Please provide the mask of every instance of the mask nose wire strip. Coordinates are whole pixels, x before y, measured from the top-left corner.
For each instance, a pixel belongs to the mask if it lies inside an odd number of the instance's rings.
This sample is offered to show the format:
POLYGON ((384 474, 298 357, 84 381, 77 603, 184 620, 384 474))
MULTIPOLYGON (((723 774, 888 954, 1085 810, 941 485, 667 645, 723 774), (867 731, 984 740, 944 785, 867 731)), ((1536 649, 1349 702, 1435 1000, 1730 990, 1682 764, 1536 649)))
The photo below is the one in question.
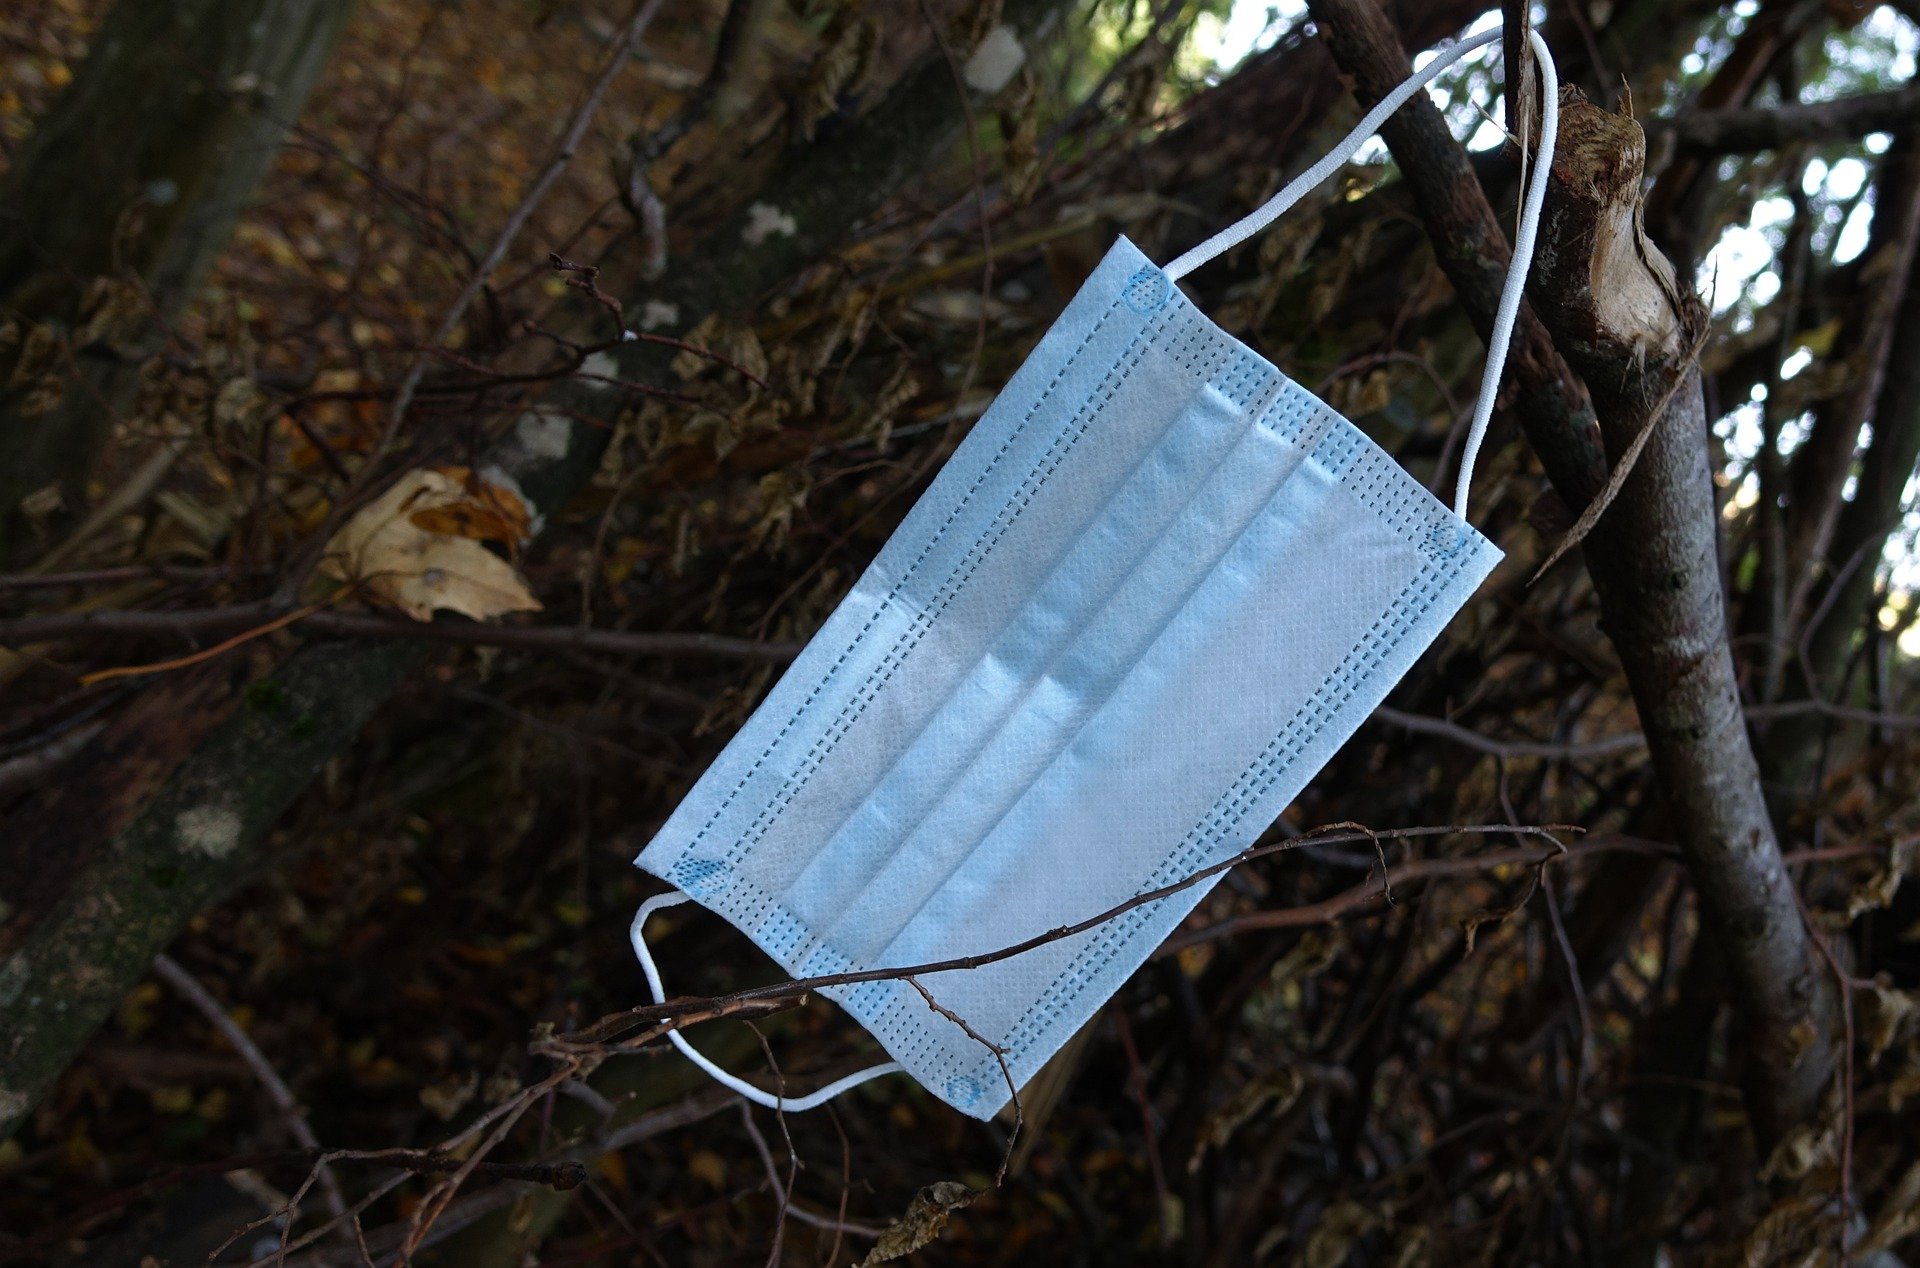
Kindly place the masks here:
MULTIPOLYGON (((1528 184, 1517 218, 1513 254, 1490 336, 1481 389, 1462 454, 1453 510, 1465 520, 1473 468, 1491 416, 1533 254, 1558 131, 1558 78, 1549 48, 1539 33, 1530 29, 1527 35, 1542 72, 1541 133, 1528 184)), ((1456 43, 1378 102, 1337 146, 1256 210, 1178 257, 1164 268, 1165 275, 1176 280, 1267 227, 1307 193, 1341 168, 1401 105, 1468 54, 1502 39, 1498 28, 1456 43)), ((1515 98, 1511 84, 1506 95, 1510 104, 1515 98)))
MULTIPOLYGON (((904 1067, 896 1061, 890 1061, 858 1071, 805 1096, 790 1098, 770 1094, 728 1073, 697 1050, 675 1029, 667 1032, 668 1040, 690 1061, 716 1081, 750 1101, 767 1108, 790 1113, 814 1109, 853 1087, 883 1075, 903 1071, 904 1067)), ((669 891, 643 902, 631 924, 631 940, 656 1004, 665 1004, 666 996, 660 973, 644 937, 644 923, 656 910, 689 902, 691 897, 683 893, 669 891)))

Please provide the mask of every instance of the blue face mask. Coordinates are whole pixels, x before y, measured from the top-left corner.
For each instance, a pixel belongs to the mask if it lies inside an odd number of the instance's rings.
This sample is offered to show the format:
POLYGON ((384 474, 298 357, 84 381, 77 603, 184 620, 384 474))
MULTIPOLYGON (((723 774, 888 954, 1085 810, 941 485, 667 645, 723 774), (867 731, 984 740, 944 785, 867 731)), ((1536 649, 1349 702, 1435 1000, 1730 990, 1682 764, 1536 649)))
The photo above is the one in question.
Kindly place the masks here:
MULTIPOLYGON (((792 974, 805 977, 928 963, 996 950, 1095 915, 1241 853, 1268 827, 1408 670, 1502 557, 1463 517, 1473 460, 1490 415, 1532 245, 1556 129, 1557 87, 1544 41, 1531 37, 1544 74, 1542 140, 1520 214, 1514 258, 1451 511, 1354 426, 1196 310, 1174 280, 1260 229, 1341 164, 1409 96, 1466 53, 1500 39, 1495 31, 1457 44, 1372 111, 1339 148, 1254 214, 1162 269, 1120 239, 846 598, 637 861, 678 889, 643 906, 633 936, 657 1001, 665 992, 639 931, 652 910, 691 898, 726 917, 792 974)), ((798 1099, 774 1097, 717 1070, 674 1032, 680 1050, 751 1100, 804 1110, 864 1079, 902 1068, 959 1111, 987 1118, 1088 1020, 1209 890, 1211 880, 1005 961, 921 979, 955 1025, 908 982, 877 981, 826 989, 895 1059, 798 1099)))

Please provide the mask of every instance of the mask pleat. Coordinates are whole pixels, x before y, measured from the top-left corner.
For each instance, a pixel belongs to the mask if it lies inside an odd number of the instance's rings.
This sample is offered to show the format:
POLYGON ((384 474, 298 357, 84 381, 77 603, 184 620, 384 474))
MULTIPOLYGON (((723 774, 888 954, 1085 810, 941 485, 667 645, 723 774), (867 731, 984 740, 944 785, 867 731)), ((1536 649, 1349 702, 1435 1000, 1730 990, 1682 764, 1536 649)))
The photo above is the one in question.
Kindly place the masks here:
MULTIPOLYGON (((770 735, 745 730, 714 765, 730 774, 711 797, 690 797, 664 831, 684 833, 686 864, 700 870, 674 879, 702 899, 717 895, 744 866, 751 897, 739 901, 741 922, 751 933, 773 916, 773 898, 812 856, 783 848, 758 848, 769 835, 802 842, 846 815, 845 790, 812 779, 867 710, 888 722, 923 711, 939 691, 933 679, 897 670, 948 606, 956 590, 989 558, 1022 498, 1078 419, 1090 417, 1102 396, 1102 382, 1137 355, 1149 318, 1112 299, 1129 267, 1123 258, 1102 265, 1112 281, 1085 289, 1034 355, 1051 350, 1059 363, 1050 371, 1021 372, 915 508, 915 531, 903 527, 762 707, 783 719, 770 735)), ((797 936, 788 920, 766 939, 784 956, 797 936)))
MULTIPOLYGON (((856 724, 899 736, 891 761, 878 767, 861 800, 820 838, 819 853, 790 883, 787 904, 824 936, 837 916, 860 909, 856 896, 877 875, 1048 663, 1055 649, 1094 610, 1123 567, 1131 531, 1149 531, 1177 509, 1186 492, 1166 479, 1167 456, 1197 443, 1184 415, 1158 437, 1102 434, 1098 444, 1075 448, 1035 497, 1026 519, 1003 540, 1003 558, 976 570, 967 585, 976 588, 947 609, 950 618, 914 651, 915 669, 933 682, 932 707, 920 717, 874 715, 856 724), (1130 470, 1113 461, 1139 456, 1130 470)), ((1116 406, 1142 392, 1160 396, 1164 381, 1152 375, 1131 376, 1115 395, 1116 406)), ((833 949, 858 956, 857 945, 826 937, 833 949)))
POLYGON ((890 941, 928 892, 990 829, 1010 782, 1048 760, 1056 737, 1106 687, 1107 657, 1088 651, 1089 640, 1111 643, 1124 632, 1098 633, 1115 593, 1135 574, 1156 543, 1176 534, 1210 484, 1258 476, 1261 466, 1248 452, 1247 419, 1215 391, 1197 392, 1041 585, 955 695, 959 725, 931 725, 895 766, 908 781, 931 761, 939 761, 941 780, 920 786, 910 815, 889 815, 891 854, 865 885, 887 893, 886 919, 877 918, 863 891, 841 906, 841 919, 821 932, 829 944, 855 957, 875 954, 890 941))
MULTIPOLYGON (((1224 349, 1207 361, 1228 367, 1188 409, 1187 420, 1204 417, 1236 439, 1224 462, 1217 462, 1176 518, 1164 528, 1133 527, 1130 566, 1101 609, 1059 651, 1045 673, 1014 706, 1003 729, 975 751, 966 774, 873 884, 873 892, 886 894, 891 927, 910 927, 947 885, 978 854, 994 850, 989 839, 1023 788, 1056 763, 1059 754, 1123 681, 1127 666, 1173 622, 1187 596, 1239 537, 1305 454, 1301 434, 1331 423, 1332 414, 1295 388, 1288 405, 1255 425, 1236 408, 1282 382, 1278 373, 1243 351, 1224 349), (900 895, 918 901, 912 910, 900 910, 900 895)), ((855 953, 899 964, 917 959, 923 946, 908 939, 881 950, 863 942, 855 953)), ((868 936, 880 932, 871 917, 857 916, 843 924, 868 936)), ((1231 344, 1224 335, 1201 326, 1216 342, 1231 344)))
MULTIPOLYGON (((1186 509, 1180 520, 1146 552, 1097 620, 1017 717, 1009 747, 1030 752, 1034 760, 1014 768, 1009 790, 938 883, 919 887, 918 920, 903 923, 903 933, 877 957, 882 962, 912 963, 930 948, 915 929, 970 929, 972 921, 946 921, 987 901, 1056 909, 1064 895, 1083 916, 1136 892, 1140 868, 1126 855, 1127 831, 1115 836, 1086 830, 1088 810, 1053 797, 1054 787, 1074 787, 1089 743, 1134 769, 1134 788, 1150 788, 1166 802, 1153 811, 1177 822, 1180 784, 1178 747, 1168 748, 1166 719, 1186 716, 1191 701, 1122 733, 1114 720, 1132 716, 1124 702, 1150 690, 1163 664, 1178 662, 1249 586, 1248 564, 1270 554, 1283 555, 1310 508, 1325 496, 1327 482, 1301 467, 1307 449, 1287 442, 1266 425, 1245 430, 1235 453, 1186 509), (1024 890, 1001 886, 998 877, 1021 864, 1007 844, 1031 831, 1061 837, 1081 856, 1100 863, 1077 874, 1037 876, 1024 890)), ((975 767, 978 789, 958 789, 954 801, 979 806, 1008 765, 1003 757, 975 767)), ((1241 711, 1258 707, 1256 700, 1239 703, 1241 711)), ((1315 407, 1300 400, 1303 415, 1315 407)))
MULTIPOLYGON (((1082 394, 1079 413, 1054 429, 1054 441, 1032 462, 1023 483, 985 527, 952 535, 964 547, 943 581, 921 605, 922 619, 886 652, 868 679, 898 685, 877 699, 854 699, 835 742, 855 752, 871 751, 877 735, 883 752, 899 752, 931 724, 942 720, 964 733, 968 703, 951 710, 953 689, 983 657, 1009 622, 1017 619, 1036 574, 1044 576, 1076 536, 1059 525, 1049 534, 1020 533, 1037 511, 1057 505, 1060 491, 1072 490, 1076 473, 1101 488, 1122 473, 1111 470, 1124 455, 1118 448, 1075 444, 1099 406, 1132 379, 1124 370, 1136 359, 1129 355, 1096 390, 1082 394)), ((843 911, 847 895, 883 864, 899 836, 886 830, 889 817, 911 814, 912 786, 938 783, 937 766, 903 773, 907 788, 890 790, 906 798, 873 795, 884 784, 884 768, 864 782, 836 781, 830 798, 797 798, 782 832, 798 832, 811 844, 805 860, 796 852, 785 856, 790 867, 778 878, 755 872, 759 884, 784 887, 789 909, 811 928, 843 911), (850 825, 846 840, 828 850, 826 843, 850 825)))
MULTIPOLYGON (((965 935, 992 909, 996 925, 1042 929, 1097 913, 1143 890, 1171 882, 1244 849, 1375 703, 1354 697, 1386 651, 1396 647, 1459 568, 1438 569, 1420 543, 1354 495, 1346 469, 1358 433, 1341 421, 1313 460, 1287 480, 1054 764, 1031 783, 991 837, 980 844, 879 962, 908 962, 965 953, 965 935), (1006 843, 1038 838, 1060 840, 1062 852, 1088 862, 1070 874, 1006 843), (1304 565, 1301 551, 1337 540, 1339 567, 1304 565), (1236 767, 1242 772, 1223 795, 1214 792, 1236 767)), ((929 980, 945 1004, 1006 1049, 1018 1080, 1062 1033, 1072 1032, 1209 887, 1204 886, 1010 962, 997 980, 961 972, 929 980)))

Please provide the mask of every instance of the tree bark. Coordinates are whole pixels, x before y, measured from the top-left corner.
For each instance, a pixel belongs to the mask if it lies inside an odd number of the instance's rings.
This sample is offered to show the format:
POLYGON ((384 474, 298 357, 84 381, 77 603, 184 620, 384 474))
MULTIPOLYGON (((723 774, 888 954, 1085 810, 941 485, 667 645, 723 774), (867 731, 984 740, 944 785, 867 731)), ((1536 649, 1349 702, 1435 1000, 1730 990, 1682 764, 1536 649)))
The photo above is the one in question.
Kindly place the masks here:
POLYGON ((1901 88, 1811 103, 1753 108, 1703 109, 1645 121, 1650 154, 1666 150, 1675 156, 1707 157, 1758 152, 1804 142, 1830 142, 1901 129, 1920 121, 1920 85, 1911 84, 1901 88))
MULTIPOLYGON (((158 796, 141 804, 113 795, 127 769, 107 762, 84 785, 64 789, 64 803, 110 802, 120 809, 100 830, 95 861, 77 873, 59 897, 36 894, 35 909, 14 915, 31 929, 0 971, 0 1139, 15 1129, 119 1000, 192 916, 256 872, 266 829, 317 769, 309 752, 335 753, 397 687, 419 651, 382 642, 307 646, 242 696, 246 699, 304 699, 316 678, 326 684, 329 725, 313 736, 295 727, 262 727, 243 709, 236 710, 178 769, 158 796), (236 807, 224 789, 251 771, 285 771, 286 786, 236 807), (128 855, 163 857, 168 885, 142 889, 128 855), (179 843, 181 826, 210 822, 222 826, 217 851, 179 843), (137 892, 140 906, 133 918, 109 914, 137 892)), ((710 312, 738 309, 828 251, 958 136, 966 116, 950 68, 938 51, 926 57, 866 116, 826 142, 794 141, 756 199, 793 217, 793 234, 746 234, 754 218, 747 208, 715 225, 645 297, 677 309, 683 329, 710 312)), ((574 381, 549 392, 490 453, 489 460, 512 476, 547 521, 590 480, 627 397, 597 381, 574 381)), ((46 800, 9 824, 0 844, 0 878, 75 844, 60 800, 46 800)), ((643 382, 663 378, 671 351, 646 342, 622 345, 616 377, 643 382)), ((1028 38, 1065 9, 1068 0, 1008 0, 1002 18, 1028 38)), ((603 276, 636 277, 643 271, 631 260, 609 260, 603 276)), ((127 766, 148 762, 136 737, 127 736, 127 766)))
POLYGON ((0 1135, 11 1134, 98 1026, 193 913, 216 900, 259 866, 258 841, 337 750, 354 738, 376 702, 395 689, 421 653, 415 647, 334 645, 310 648, 276 675, 272 692, 255 692, 172 776, 131 824, 51 906, 22 947, 0 964, 0 1135))
MULTIPOLYGON (((1430 235, 1436 255, 1483 340, 1488 336, 1512 256, 1464 149, 1453 139, 1436 107, 1422 94, 1387 120, 1381 131, 1397 158, 1404 152, 1424 155, 1427 161, 1401 165, 1402 175, 1422 213, 1455 227, 1455 233, 1430 235)), ((1604 481, 1605 459, 1591 407, 1531 307, 1523 304, 1510 353, 1515 414, 1561 496, 1573 506, 1584 507, 1604 481)), ((1355 79, 1356 94, 1370 106, 1412 73, 1397 36, 1373 0, 1310 0, 1309 8, 1338 64, 1355 79)))
POLYGON ((273 161, 341 34, 354 0, 120 0, 105 17, 74 80, 30 134, 0 193, 0 313, 41 329, 69 350, 80 379, 53 393, 69 367, 56 363, 0 397, 0 549, 6 548, 20 499, 51 484, 76 494, 115 409, 130 399, 139 367, 168 323, 191 301, 273 161), (109 298, 88 290, 101 277, 122 283, 109 298))
POLYGON ((1589 387, 1615 462, 1646 426, 1655 429, 1614 504, 1596 525, 1585 550, 1607 631, 1621 658, 1706 921, 1724 955, 1748 1044, 1747 1092, 1758 1135, 1768 1145, 1817 1114, 1834 1066, 1835 1002, 1828 979, 1819 972, 1773 829, 1739 697, 1720 580, 1717 509, 1695 343, 1707 317, 1695 298, 1676 289, 1670 268, 1639 230, 1637 209, 1645 145, 1636 122, 1575 99, 1565 102, 1555 184, 1541 236, 1541 267, 1534 294, 1561 347, 1589 387))
MULTIPOLYGON (((1818 976, 1761 791, 1759 772, 1746 731, 1726 629, 1704 406, 1693 352, 1705 316, 1640 229, 1639 189, 1645 144, 1637 124, 1593 107, 1575 93, 1563 104, 1561 136, 1530 294, 1555 346, 1586 383, 1610 458, 1616 463, 1645 425, 1656 428, 1617 498, 1588 539, 1587 563, 1647 735, 1650 753, 1710 928, 1728 961, 1735 1002, 1749 1035, 1748 1096, 1757 1131, 1767 1143, 1816 1113, 1833 1065, 1834 1003, 1826 978, 1818 976)), ((1440 127, 1399 125, 1385 135, 1415 194, 1439 254, 1465 304, 1487 318, 1486 260, 1469 261, 1493 214, 1476 187, 1444 176, 1464 163, 1463 151, 1440 127)), ((1313 0, 1310 8, 1364 101, 1376 101, 1411 72, 1409 62, 1372 0, 1313 0)), ((1396 116, 1425 115, 1438 122, 1432 104, 1418 98, 1396 116)), ((1538 361, 1516 359, 1520 376, 1541 372, 1538 361)))

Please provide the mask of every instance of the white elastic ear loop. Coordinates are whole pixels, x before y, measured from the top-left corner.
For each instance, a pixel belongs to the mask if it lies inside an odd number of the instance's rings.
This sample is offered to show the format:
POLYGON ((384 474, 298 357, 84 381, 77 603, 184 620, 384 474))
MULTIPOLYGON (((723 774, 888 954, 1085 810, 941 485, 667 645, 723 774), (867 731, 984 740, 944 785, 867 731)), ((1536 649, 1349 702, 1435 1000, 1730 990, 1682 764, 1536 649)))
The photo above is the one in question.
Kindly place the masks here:
MULTIPOLYGON (((1474 464, 1490 420, 1533 252, 1557 137, 1558 121, 1558 79, 1551 53, 1544 39, 1530 28, 1528 38, 1542 71, 1541 133, 1533 167, 1517 219, 1513 255, 1490 336, 1480 395, 1464 447, 1454 501, 1454 512, 1464 520, 1474 464)), ((1502 31, 1494 30, 1457 42, 1378 102, 1337 146, 1256 210, 1178 257, 1162 270, 1176 280, 1267 227, 1312 189, 1341 168, 1381 125, 1413 95, 1468 54, 1502 39, 1502 31)))
MULTIPOLYGON (((889 1061, 852 1074, 803 1097, 787 1098, 768 1093, 729 1074, 698 1051, 676 1030, 668 1030, 668 1039, 686 1058, 719 1083, 756 1104, 783 1112, 799 1112, 815 1108, 854 1087, 880 1076, 905 1070, 899 1062, 889 1061)), ((666 995, 658 969, 644 938, 643 928, 647 919, 657 910, 691 901, 685 893, 670 891, 643 902, 631 924, 631 940, 656 1004, 666 1003, 666 995)))

